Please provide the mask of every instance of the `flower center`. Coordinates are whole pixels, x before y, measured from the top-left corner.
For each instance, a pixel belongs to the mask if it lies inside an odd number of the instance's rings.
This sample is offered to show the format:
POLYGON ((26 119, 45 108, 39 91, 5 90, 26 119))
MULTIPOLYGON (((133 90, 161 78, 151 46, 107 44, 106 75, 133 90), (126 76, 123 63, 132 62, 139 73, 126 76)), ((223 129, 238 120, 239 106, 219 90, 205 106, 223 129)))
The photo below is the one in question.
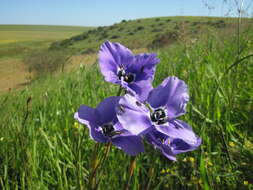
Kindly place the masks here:
POLYGON ((113 135, 114 129, 112 124, 104 124, 102 127, 102 131, 104 135, 104 136, 108 137, 112 137, 113 135))
POLYGON ((160 109, 156 109, 153 113, 150 114, 151 121, 158 125, 163 124, 167 122, 167 119, 165 111, 163 109, 159 108, 160 109))
POLYGON ((134 78, 134 74, 130 73, 126 73, 124 69, 125 68, 120 67, 120 68, 117 74, 118 77, 121 81, 121 77, 123 77, 123 80, 128 83, 129 83, 133 82, 135 77, 134 78))

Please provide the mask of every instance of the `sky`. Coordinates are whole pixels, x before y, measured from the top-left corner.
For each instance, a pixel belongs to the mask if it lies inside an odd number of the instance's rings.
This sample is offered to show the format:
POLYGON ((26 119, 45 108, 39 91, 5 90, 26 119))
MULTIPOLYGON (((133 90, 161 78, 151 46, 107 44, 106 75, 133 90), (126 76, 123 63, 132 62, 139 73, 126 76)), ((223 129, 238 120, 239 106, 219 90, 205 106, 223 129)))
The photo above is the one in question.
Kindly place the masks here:
POLYGON ((0 24, 27 24, 50 25, 97 26, 104 26, 113 24, 122 20, 129 20, 141 18, 164 16, 227 16, 227 12, 231 16, 236 16, 236 11, 229 11, 236 6, 235 2, 243 3, 243 7, 249 7, 248 10, 252 13, 252 0, 124 0, 126 1, 120 0, 0 0, 0 24))

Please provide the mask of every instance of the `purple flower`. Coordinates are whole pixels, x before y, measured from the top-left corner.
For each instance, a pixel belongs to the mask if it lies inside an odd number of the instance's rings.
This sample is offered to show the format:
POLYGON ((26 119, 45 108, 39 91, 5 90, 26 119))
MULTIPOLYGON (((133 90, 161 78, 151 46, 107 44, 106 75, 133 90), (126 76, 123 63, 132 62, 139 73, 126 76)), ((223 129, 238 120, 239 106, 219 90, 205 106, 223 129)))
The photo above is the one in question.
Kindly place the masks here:
POLYGON ((198 148, 198 147, 201 143, 201 139, 199 138, 198 137, 196 143, 192 143, 186 142, 182 139, 178 138, 172 138, 156 130, 153 130, 151 131, 145 135, 146 140, 155 147, 155 148, 160 150, 164 156, 165 156, 171 160, 176 160, 176 154, 182 153, 185 152, 192 151, 198 148))
POLYGON ((80 106, 74 117, 81 123, 85 125, 89 128, 90 137, 94 140, 98 142, 105 143, 110 141, 117 147, 121 149, 127 153, 131 155, 136 155, 139 153, 145 151, 140 137, 132 134, 128 131, 122 128, 121 124, 117 120, 115 108, 118 104, 120 97, 109 97, 100 103, 95 109, 84 105, 80 106))
MULTIPOLYGON (((129 131, 133 134, 138 135, 143 135, 147 134, 148 138, 150 142, 163 151, 165 150, 163 145, 168 145, 171 149, 170 152, 174 154, 180 153, 180 151, 184 151, 184 152, 192 150, 192 147, 196 147, 200 145, 200 139, 195 134, 192 130, 190 126, 182 121, 177 119, 176 118, 182 115, 186 112, 186 105, 189 100, 187 85, 181 80, 175 77, 167 77, 163 82, 163 83, 156 88, 151 91, 147 99, 147 102, 149 109, 143 104, 136 99, 135 97, 128 94, 122 97, 119 101, 117 116, 123 128, 129 131), (158 146, 160 141, 156 139, 156 133, 158 132, 166 137, 162 139, 170 140, 170 143, 163 142, 161 146, 158 146), (172 150, 174 146, 175 150, 172 150), (185 148, 179 147, 181 146, 185 148)), ((171 155, 170 153, 166 153, 166 155, 171 155)))
POLYGON ((118 84, 125 88, 126 90, 135 95, 142 101, 146 100, 149 92, 152 88, 152 82, 154 77, 155 69, 156 64, 158 64, 159 60, 154 53, 148 54, 139 54, 135 55, 127 48, 123 46, 119 43, 114 43, 107 41, 100 47, 99 57, 99 61, 100 69, 105 78, 106 81, 111 83, 118 84))

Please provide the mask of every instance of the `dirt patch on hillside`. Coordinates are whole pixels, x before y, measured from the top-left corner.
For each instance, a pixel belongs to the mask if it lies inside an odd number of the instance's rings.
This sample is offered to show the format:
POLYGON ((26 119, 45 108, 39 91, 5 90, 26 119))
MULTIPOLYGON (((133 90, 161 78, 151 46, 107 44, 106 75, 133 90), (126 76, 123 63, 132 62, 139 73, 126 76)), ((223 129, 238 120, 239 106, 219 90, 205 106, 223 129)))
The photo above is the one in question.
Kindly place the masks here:
POLYGON ((0 61, 0 93, 7 91, 10 89, 13 90, 18 88, 22 88, 24 85, 28 83, 28 79, 29 73, 26 71, 25 66, 22 62, 21 60, 15 59, 7 59, 9 60, 4 60, 0 61))
MULTIPOLYGON (((29 78, 31 75, 26 69, 26 67, 22 60, 18 59, 10 59, 6 60, 0 60, 0 93, 3 93, 9 91, 10 89, 13 90, 21 89, 30 84, 30 82, 29 78)), ((84 55, 74 56, 70 58, 70 63, 65 66, 64 71, 65 72, 69 72, 78 68, 83 64, 83 65, 87 65, 95 63, 97 58, 97 54, 91 54, 87 55, 84 55)))

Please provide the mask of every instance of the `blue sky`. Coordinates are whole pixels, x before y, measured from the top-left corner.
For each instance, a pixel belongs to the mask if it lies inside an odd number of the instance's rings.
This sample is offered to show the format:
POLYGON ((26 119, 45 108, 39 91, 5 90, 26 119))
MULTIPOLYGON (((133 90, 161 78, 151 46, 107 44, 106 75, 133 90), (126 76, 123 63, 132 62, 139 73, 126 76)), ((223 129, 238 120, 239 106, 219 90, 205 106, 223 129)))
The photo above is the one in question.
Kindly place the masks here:
MULTIPOLYGON (((180 15, 187 16, 224 16, 228 12, 229 8, 234 6, 234 3, 224 3, 224 1, 235 2, 231 0, 130 0, 126 1, 116 0, 0 0, 0 24, 38 24, 61 25, 99 26, 110 25, 116 22, 119 22, 124 19, 126 20, 140 18, 162 16, 176 16, 180 15), (213 8, 209 9, 205 5, 206 3, 213 8)), ((251 0, 244 0, 244 6, 246 7, 251 0)), ((232 12, 229 16, 235 16, 232 12)), ((252 11, 252 6, 250 8, 252 11)))

